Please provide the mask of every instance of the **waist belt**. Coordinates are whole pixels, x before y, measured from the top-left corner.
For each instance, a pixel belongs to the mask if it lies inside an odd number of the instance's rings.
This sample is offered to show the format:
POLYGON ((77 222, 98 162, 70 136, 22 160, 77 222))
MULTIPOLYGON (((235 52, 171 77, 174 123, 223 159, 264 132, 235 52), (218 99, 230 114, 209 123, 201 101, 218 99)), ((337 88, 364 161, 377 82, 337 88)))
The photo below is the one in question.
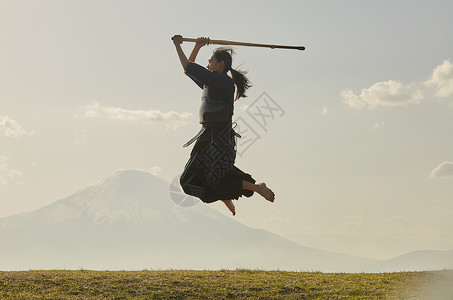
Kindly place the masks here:
MULTIPOLYGON (((205 132, 206 128, 207 127, 203 126, 202 127, 198 133, 196 135, 183 145, 183 147, 187 147, 193 143, 205 132)), ((241 135, 235 131, 234 132, 234 128, 236 128, 237 124, 238 123, 234 122, 231 124, 234 125, 231 129, 234 133, 235 137, 240 138, 241 138, 241 135)))
POLYGON ((207 127, 202 126, 202 127, 198 133, 191 139, 182 146, 185 147, 186 147, 190 145, 194 142, 205 132, 206 128, 207 127))

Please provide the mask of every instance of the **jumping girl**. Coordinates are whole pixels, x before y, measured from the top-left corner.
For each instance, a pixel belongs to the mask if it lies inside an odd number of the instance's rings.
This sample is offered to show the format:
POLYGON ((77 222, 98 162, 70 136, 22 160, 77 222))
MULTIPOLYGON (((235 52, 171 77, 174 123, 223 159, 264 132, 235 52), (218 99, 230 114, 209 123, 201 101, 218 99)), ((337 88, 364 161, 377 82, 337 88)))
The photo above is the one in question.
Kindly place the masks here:
POLYGON ((185 147, 196 141, 180 179, 180 183, 185 193, 199 198, 206 203, 211 203, 221 199, 231 212, 235 216, 235 207, 231 199, 237 199, 242 196, 251 197, 255 191, 271 203, 276 197, 272 190, 267 187, 265 183, 258 183, 248 174, 243 172, 234 165, 236 156, 236 138, 241 136, 234 131, 232 121, 235 101, 242 97, 246 97, 245 92, 251 85, 244 73, 232 68, 232 49, 222 48, 216 48, 208 61, 207 69, 195 63, 196 56, 202 47, 211 43, 209 38, 198 38, 193 50, 188 59, 184 53, 181 46, 183 42, 182 36, 176 34, 172 39, 185 73, 203 90, 199 115, 202 127, 199 133, 183 146, 185 147), (233 94, 236 86, 236 95, 233 94))

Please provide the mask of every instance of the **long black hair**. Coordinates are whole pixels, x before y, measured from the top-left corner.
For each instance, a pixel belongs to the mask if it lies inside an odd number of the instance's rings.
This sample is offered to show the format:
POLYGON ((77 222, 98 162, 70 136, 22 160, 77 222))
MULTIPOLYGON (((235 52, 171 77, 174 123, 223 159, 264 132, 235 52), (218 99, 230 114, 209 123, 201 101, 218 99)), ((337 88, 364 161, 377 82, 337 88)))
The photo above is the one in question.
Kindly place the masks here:
POLYGON ((232 75, 232 78, 236 87, 236 94, 235 101, 242 97, 247 97, 244 92, 253 85, 245 75, 248 72, 236 70, 232 68, 232 55, 234 54, 234 50, 231 48, 227 48, 221 47, 214 50, 213 54, 215 58, 218 62, 224 61, 225 67, 225 72, 230 71, 232 75))

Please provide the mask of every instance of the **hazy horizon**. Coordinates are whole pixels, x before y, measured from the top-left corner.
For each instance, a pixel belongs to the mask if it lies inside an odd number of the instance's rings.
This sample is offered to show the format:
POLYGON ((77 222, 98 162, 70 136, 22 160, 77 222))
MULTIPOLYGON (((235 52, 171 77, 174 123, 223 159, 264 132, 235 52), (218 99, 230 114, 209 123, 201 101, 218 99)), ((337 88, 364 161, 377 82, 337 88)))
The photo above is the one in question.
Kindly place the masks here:
MULTIPOLYGON (((0 218, 36 209, 64 198, 120 170, 129 169, 147 170, 169 182, 180 174, 191 150, 181 146, 199 130, 198 113, 200 91, 183 72, 170 38, 175 34, 191 37, 204 36, 218 39, 306 46, 305 51, 237 47, 232 66, 248 70, 253 85, 246 98, 236 102, 234 118, 245 133, 239 142, 237 166, 258 180, 266 182, 276 193, 276 203, 269 203, 256 196, 236 202, 237 214, 234 219, 248 226, 268 230, 305 246, 358 256, 386 259, 417 250, 453 250, 453 138, 453 79, 452 2, 446 0, 417 3, 410 1, 368 3, 361 1, 289 1, 274 3, 232 1, 228 7, 213 5, 212 1, 187 2, 165 1, 0 1, 0 218), (270 104, 276 114, 261 120, 254 109, 270 104)), ((202 48, 197 61, 204 66, 214 46, 202 48)), ((208 205, 231 218, 221 202, 208 205)), ((193 45, 185 42, 182 47, 188 55, 193 45)))
POLYGON ((453 265, 453 251, 415 251, 387 260, 382 260, 348 255, 305 246, 263 229, 250 227, 234 220, 199 202, 194 205, 186 206, 181 205, 180 198, 186 196, 178 186, 169 187, 169 183, 150 173, 142 170, 121 170, 74 194, 34 211, 0 219, 0 234, 2 241, 0 252, 0 270, 54 269, 73 269, 82 268, 98 270, 176 269, 216 270, 221 269, 249 269, 291 271, 350 272, 390 272, 436 270, 452 269, 453 265))

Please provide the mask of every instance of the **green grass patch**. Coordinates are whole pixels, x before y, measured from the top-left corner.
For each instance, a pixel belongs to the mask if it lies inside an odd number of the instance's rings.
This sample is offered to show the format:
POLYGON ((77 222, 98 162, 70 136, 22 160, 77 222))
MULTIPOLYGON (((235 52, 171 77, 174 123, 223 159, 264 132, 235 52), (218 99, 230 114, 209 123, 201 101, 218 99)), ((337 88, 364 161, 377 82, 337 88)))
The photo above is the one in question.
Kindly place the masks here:
POLYGON ((167 271, 97 271, 81 270, 75 271, 53 270, 51 271, 34 271, 0 272, 0 299, 418 299, 435 297, 448 283, 453 283, 453 271, 406 272, 392 273, 326 273, 240 270, 200 271, 173 270, 167 271))

